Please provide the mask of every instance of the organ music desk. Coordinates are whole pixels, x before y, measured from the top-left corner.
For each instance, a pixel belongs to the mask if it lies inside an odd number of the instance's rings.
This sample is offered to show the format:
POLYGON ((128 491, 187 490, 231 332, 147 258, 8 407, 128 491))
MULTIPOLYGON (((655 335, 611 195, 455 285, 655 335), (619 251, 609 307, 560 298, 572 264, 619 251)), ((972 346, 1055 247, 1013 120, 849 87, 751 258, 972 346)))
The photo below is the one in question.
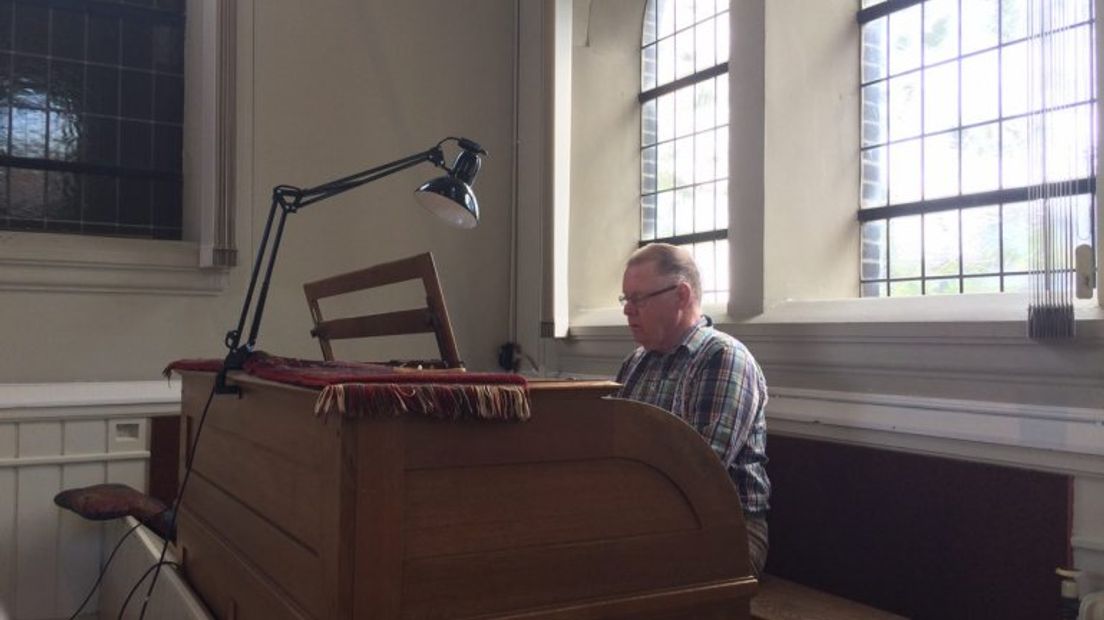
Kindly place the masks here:
MULTIPOLYGON (((575 618, 746 618, 757 583, 750 573, 742 513, 736 490, 711 450, 689 426, 656 408, 634 402, 601 398, 614 387, 608 382, 535 382, 530 385, 531 419, 525 422, 445 421, 419 416, 317 419, 313 413, 317 391, 231 373, 243 396, 216 396, 201 435, 192 476, 180 507, 177 543, 186 576, 215 616, 223 619, 334 618, 510 618, 540 620, 575 618)), ((186 455, 215 375, 209 372, 183 371, 182 447, 186 455)))

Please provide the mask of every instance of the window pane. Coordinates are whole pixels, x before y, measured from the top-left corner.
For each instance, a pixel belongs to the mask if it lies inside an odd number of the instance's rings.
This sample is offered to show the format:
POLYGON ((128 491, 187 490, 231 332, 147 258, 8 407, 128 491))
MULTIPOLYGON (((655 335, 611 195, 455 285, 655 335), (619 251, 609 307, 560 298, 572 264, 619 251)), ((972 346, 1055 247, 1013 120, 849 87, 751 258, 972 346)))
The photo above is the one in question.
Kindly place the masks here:
POLYGON ((718 297, 717 302, 722 303, 727 301, 729 296, 729 245, 727 239, 722 239, 714 242, 715 262, 716 273, 718 292, 718 297))
POLYGON ((674 30, 674 0, 654 0, 656 9, 657 35, 661 38, 673 34, 674 30))
POLYGON ((887 188, 886 184, 887 170, 887 148, 881 147, 862 151, 861 208, 885 206, 887 198, 887 188))
POLYGON ((1040 181, 1042 170, 1042 150, 1037 148, 1029 154, 1028 144, 1030 139, 1029 129, 1034 129, 1036 144, 1041 144, 1042 134, 1042 123, 1032 121, 1028 118, 1023 117, 1002 122, 1002 188, 1023 187, 1040 181), (1034 166, 1029 166, 1029 155, 1034 155, 1034 166))
POLYGON ((653 193, 641 197, 641 239, 647 241, 655 238, 656 228, 656 197, 653 193))
POLYGON ((899 140, 919 135, 921 131, 921 75, 918 71, 907 75, 889 79, 889 127, 891 140, 899 140))
POLYGON ((656 0, 648 0, 645 11, 642 38, 642 43, 645 45, 652 43, 657 39, 657 25, 656 0))
POLYGON ((1004 292, 1021 293, 1028 293, 1030 290, 1030 280, 1028 275, 1011 275, 1003 277, 1004 285, 1004 292))
POLYGON ((886 220, 863 222, 861 229, 861 278, 865 280, 882 279, 887 277, 886 260, 886 220))
POLYGON ((1050 7, 1050 27, 1055 30, 1067 27, 1077 23, 1088 21, 1091 17, 1091 0, 1051 0, 1050 7))
POLYGON ((716 264, 716 255, 713 241, 694 244, 692 248, 692 255, 699 270, 704 303, 704 294, 714 293, 719 288, 718 284, 716 264))
POLYGON ((889 65, 891 74, 898 74, 919 67, 921 59, 921 4, 892 13, 889 17, 889 34, 891 46, 889 53, 889 65))
POLYGON ((675 218, 675 235, 684 235, 694 233, 694 189, 692 188, 677 189, 675 193, 675 206, 674 210, 675 218))
POLYGON ((994 50, 967 58, 962 60, 962 124, 972 124, 997 118, 999 111, 998 66, 998 52, 994 50))
POLYGON ((885 16, 877 19, 862 26, 862 75, 861 79, 864 83, 884 78, 887 72, 887 48, 886 44, 888 20, 885 16))
POLYGON ((1087 104, 1075 107, 1046 113, 1045 126, 1046 180, 1050 182, 1083 178, 1091 175, 1092 153, 1092 144, 1088 136, 1092 136, 1091 105, 1087 104))
POLYGON ((958 62, 951 62, 925 70, 924 83, 924 133, 933 133, 949 129, 958 125, 958 62))
POLYGON ((930 295, 938 295, 955 294, 959 293, 959 280, 956 278, 947 278, 945 279, 939 279, 927 280, 925 283, 925 294, 930 295))
POLYGON ((885 297, 887 294, 887 282, 875 282, 873 283, 863 283, 861 286, 860 296, 864 298, 871 297, 885 297))
POLYGON ((656 69, 657 77, 656 85, 662 85, 670 82, 675 79, 675 43, 674 38, 668 38, 659 40, 657 47, 656 69))
POLYGON ((657 148, 653 146, 643 149, 641 157, 641 193, 654 193, 657 189, 657 177, 656 166, 657 148))
MULTIPOLYGON (((1018 43, 1002 49, 1001 72, 1001 100, 1002 106, 1001 113, 1006 117, 1039 109, 1042 102, 1042 88, 1041 81, 1037 79, 1032 82, 1030 90, 1028 77, 1031 70, 1028 64, 1028 49, 1026 43, 1018 43)), ((1036 58, 1034 70, 1036 76, 1042 75, 1036 58)))
POLYGON ((924 215, 924 252, 925 276, 937 276, 954 275, 959 273, 959 232, 958 211, 944 211, 946 212, 931 213, 924 215))
POLYGON ((678 139, 675 143, 675 187, 682 187, 693 183, 694 173, 694 139, 692 135, 687 137, 678 139))
POLYGON ((657 125, 656 134, 659 141, 671 140, 675 134, 675 96, 673 92, 662 96, 657 99, 657 109, 656 113, 657 125))
POLYGON ((675 79, 684 77, 693 73, 695 65, 695 39, 693 30, 686 30, 675 35, 675 79))
POLYGON ((962 135, 962 193, 972 193, 997 189, 999 185, 998 123, 990 124, 963 130, 962 135))
POLYGON ((921 197, 921 183, 920 174, 922 161, 921 156, 921 142, 917 139, 890 145, 889 154, 890 175, 889 182, 889 204, 897 204, 918 201, 921 197))
POLYGON ((642 146, 654 145, 657 140, 657 101, 653 99, 646 102, 642 105, 641 114, 641 142, 642 146))
POLYGON ((674 174, 675 164, 674 142, 665 142, 658 145, 657 178, 657 189, 661 191, 670 189, 674 187, 675 178, 674 174))
POLYGON ((660 238, 673 236, 674 232, 674 194, 671 190, 657 195, 656 237, 660 238))
POLYGON ((716 179, 716 148, 714 131, 707 131, 694 136, 695 144, 694 183, 703 183, 716 179))
POLYGON ((694 21, 694 0, 674 0, 675 22, 675 30, 682 30, 692 25, 694 21))
POLYGON ((962 3, 961 9, 962 13, 961 27, 962 45, 962 53, 966 54, 983 49, 994 47, 998 42, 998 12, 999 0, 970 0, 962 3))
POLYGON ((714 15, 716 9, 715 6, 714 0, 695 0, 694 5, 694 22, 700 22, 714 15))
POLYGON ((1000 273, 1000 219, 999 206, 964 209, 961 214, 963 265, 963 272, 967 274, 992 273, 1000 273))
POLYGON ((976 277, 963 279, 963 292, 968 294, 975 293, 996 293, 1000 292, 1000 277, 994 276, 992 277, 976 277))
POLYGON ((694 188, 694 232, 702 232, 714 230, 714 222, 716 209, 715 202, 715 184, 704 184, 694 188))
POLYGON ((1045 94, 1047 108, 1087 101, 1093 97, 1093 80, 1087 78, 1092 75, 1093 51, 1090 44, 1091 31, 1089 26, 1081 26, 1074 29, 1056 33, 1047 39, 1045 45, 1052 46, 1054 53, 1060 56, 1062 62, 1054 63, 1049 68, 1051 73, 1043 78, 1048 87, 1045 94))
POLYGON ((896 218, 889 221, 889 256, 890 278, 898 278, 917 277, 921 275, 921 215, 896 218))
MULTIPOLYGON (((1001 38, 1003 43, 1024 38, 1028 35, 1028 9, 1029 5, 1034 5, 1037 11, 1041 4, 1035 0, 1001 0, 1001 38)), ((1035 23, 1040 23, 1037 12, 1035 23)))
POLYGON ((716 125, 727 125, 729 122, 729 98, 728 77, 727 73, 714 78, 716 93, 715 92, 716 125))
POLYGON ((695 60, 694 71, 701 71, 710 67, 716 64, 715 23, 713 20, 698 24, 694 29, 695 43, 695 60))
POLYGON ((690 134, 694 131, 695 109, 695 88, 691 86, 677 90, 674 94, 675 130, 676 137, 685 136, 690 134))
POLYGON ((716 211, 716 219, 715 227, 719 230, 728 228, 728 214, 729 210, 728 195, 728 181, 721 181, 715 184, 716 197, 715 201, 716 211))
POLYGON ((929 0, 923 5, 924 21, 924 65, 935 64, 954 57, 958 51, 958 0, 929 0))
POLYGON ((49 130, 47 156, 50 160, 61 161, 78 161, 83 127, 77 114, 52 112, 49 116, 49 130))
POLYGON ((645 91, 656 87, 657 83, 657 47, 654 43, 645 47, 642 51, 642 74, 641 90, 645 91))
POLYGON ((883 80, 862 88, 862 145, 867 146, 886 143, 887 138, 887 119, 884 112, 886 108, 886 84, 883 80))
POLYGON ((923 174, 924 182, 924 199, 933 199, 956 195, 958 191, 959 153, 958 132, 948 132, 924 138, 924 158, 925 162, 923 174))
POLYGON ((693 87, 695 120, 694 123, 695 131, 701 131, 712 128, 716 126, 716 105, 715 80, 706 80, 708 81, 698 83, 693 87))
POLYGON ((715 132, 716 162, 716 169, 715 178, 721 179, 729 177, 728 164, 728 155, 729 149, 728 130, 727 126, 718 128, 715 132))
POLYGON ((921 282, 918 280, 910 280, 908 281, 899 281, 890 283, 890 297, 897 297, 920 296, 922 293, 921 282))
POLYGON ((11 113, 12 117, 10 130, 11 138, 11 154, 18 157, 37 158, 46 158, 46 137, 47 113, 43 110, 20 108, 12 108, 11 113))
POLYGON ((1094 237, 1093 224, 1094 226, 1093 213, 1093 198, 1088 195, 1079 195, 1072 198, 1074 203, 1073 208, 1075 215, 1074 238, 1077 244, 1092 244, 1094 237))
POLYGON ((716 57, 717 63, 727 62, 729 58, 730 39, 729 38, 729 23, 730 17, 728 11, 718 15, 716 22, 716 57))
POLYGON ((1003 268, 1005 272, 1023 272, 1028 271, 1030 263, 1029 256, 1030 231, 1029 222, 1029 202, 1002 205, 1003 258, 1004 262, 1003 268))

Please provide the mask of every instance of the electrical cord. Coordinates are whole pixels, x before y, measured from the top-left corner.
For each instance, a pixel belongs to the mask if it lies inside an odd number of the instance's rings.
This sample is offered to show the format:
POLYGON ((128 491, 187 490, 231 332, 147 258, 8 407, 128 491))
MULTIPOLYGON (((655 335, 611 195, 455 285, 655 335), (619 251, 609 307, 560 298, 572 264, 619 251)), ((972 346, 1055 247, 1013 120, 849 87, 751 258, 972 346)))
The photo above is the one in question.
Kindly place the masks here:
MULTIPOLYGON (((150 572, 156 570, 160 573, 160 567, 164 565, 170 565, 180 569, 180 564, 174 561, 166 561, 162 560, 147 568, 141 577, 132 587, 120 608, 118 616, 118 620, 122 620, 125 610, 134 594, 143 581, 149 576, 150 572)), ((143 606, 142 613, 145 613, 145 606, 143 606)))
MULTIPOLYGON (((144 523, 139 522, 128 529, 126 533, 119 539, 109 556, 107 560, 102 567, 96 580, 83 601, 73 614, 67 620, 75 620, 90 600, 102 581, 110 564, 121 547, 123 542, 144 523)), ((153 516, 158 516, 164 512, 164 510, 153 516)))
MULTIPOLYGON (((202 430, 216 392, 217 382, 211 386, 212 388, 202 412, 196 432, 185 460, 185 473, 175 504, 176 508, 173 512, 168 529, 169 532, 175 532, 177 519, 180 513, 180 507, 193 467, 194 458, 202 430)), ((155 573, 146 592, 138 619, 143 620, 152 594, 161 573, 160 568, 167 563, 179 567, 177 563, 165 560, 170 538, 165 537, 158 561, 148 568, 131 590, 131 595, 146 578, 152 570, 155 573)), ((129 594, 120 612, 120 617, 131 597, 129 594)))

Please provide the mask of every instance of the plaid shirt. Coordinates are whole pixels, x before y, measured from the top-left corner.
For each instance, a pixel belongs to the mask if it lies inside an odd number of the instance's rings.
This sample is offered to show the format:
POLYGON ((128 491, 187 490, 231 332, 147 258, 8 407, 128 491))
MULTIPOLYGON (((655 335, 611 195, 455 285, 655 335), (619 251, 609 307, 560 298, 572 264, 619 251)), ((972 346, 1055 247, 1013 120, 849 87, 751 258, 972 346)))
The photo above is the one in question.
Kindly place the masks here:
POLYGON ((766 425, 764 411, 768 396, 766 382, 758 365, 746 347, 733 337, 712 328, 711 320, 704 318, 688 332, 681 344, 669 355, 639 347, 622 365, 616 380, 623 385, 615 396, 651 404, 669 411, 696 429, 715 451, 736 485, 745 511, 749 514, 764 514, 769 508, 770 485, 766 472, 766 425))

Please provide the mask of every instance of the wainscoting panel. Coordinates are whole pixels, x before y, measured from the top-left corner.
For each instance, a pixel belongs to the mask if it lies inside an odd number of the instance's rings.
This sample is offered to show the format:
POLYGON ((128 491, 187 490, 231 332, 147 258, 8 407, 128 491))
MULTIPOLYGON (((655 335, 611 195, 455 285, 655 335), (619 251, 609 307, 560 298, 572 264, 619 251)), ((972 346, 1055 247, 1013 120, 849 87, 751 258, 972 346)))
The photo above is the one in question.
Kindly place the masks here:
MULTIPOLYGON (((4 610, 15 620, 65 619, 78 607, 97 577, 106 552, 103 525, 83 519, 54 505, 53 498, 60 490, 108 482, 124 483, 143 490, 147 488, 148 432, 151 417, 179 414, 179 386, 158 381, 136 382, 0 385, 0 610, 4 610)), ((98 601, 94 598, 83 612, 95 614, 98 601)))

